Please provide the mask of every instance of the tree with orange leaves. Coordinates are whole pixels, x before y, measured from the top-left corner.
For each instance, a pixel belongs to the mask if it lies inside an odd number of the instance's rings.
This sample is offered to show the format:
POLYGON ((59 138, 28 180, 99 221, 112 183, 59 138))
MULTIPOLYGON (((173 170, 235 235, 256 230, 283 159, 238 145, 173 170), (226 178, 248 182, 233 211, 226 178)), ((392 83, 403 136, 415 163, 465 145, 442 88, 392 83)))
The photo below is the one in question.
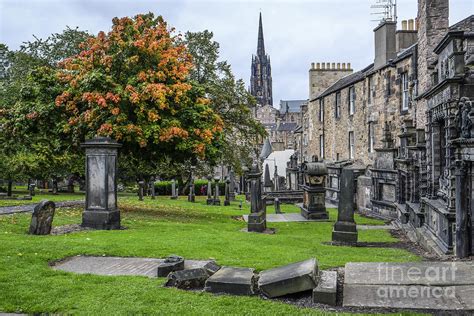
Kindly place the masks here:
POLYGON ((191 158, 212 159, 217 156, 219 145, 222 139, 223 121, 209 104, 210 100, 204 96, 204 90, 192 85, 188 80, 192 64, 191 56, 180 39, 161 17, 156 17, 151 13, 132 17, 114 18, 111 31, 107 33, 102 32, 82 43, 82 50, 79 54, 60 62, 57 77, 64 90, 55 98, 55 104, 68 117, 63 123, 63 132, 71 136, 73 142, 78 143, 95 136, 108 136, 124 144, 125 153, 136 155, 152 162, 163 156, 170 157, 177 161, 183 161, 191 158))

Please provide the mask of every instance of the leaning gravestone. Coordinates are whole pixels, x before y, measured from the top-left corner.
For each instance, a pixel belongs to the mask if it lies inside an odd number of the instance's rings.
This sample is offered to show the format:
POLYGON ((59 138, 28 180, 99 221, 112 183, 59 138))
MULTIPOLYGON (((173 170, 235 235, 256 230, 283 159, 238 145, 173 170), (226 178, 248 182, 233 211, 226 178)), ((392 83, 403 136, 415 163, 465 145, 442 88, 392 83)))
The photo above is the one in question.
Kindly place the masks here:
POLYGON ((35 206, 32 216, 31 222, 29 230, 29 233, 35 235, 46 235, 50 234, 55 211, 55 203, 51 201, 43 200, 39 204, 35 206))
POLYGON ((356 224, 354 220, 354 215, 355 205, 354 201, 355 191, 355 174, 353 169, 343 168, 341 175, 341 186, 338 207, 338 217, 332 233, 332 241, 336 242, 357 243, 358 235, 356 224))

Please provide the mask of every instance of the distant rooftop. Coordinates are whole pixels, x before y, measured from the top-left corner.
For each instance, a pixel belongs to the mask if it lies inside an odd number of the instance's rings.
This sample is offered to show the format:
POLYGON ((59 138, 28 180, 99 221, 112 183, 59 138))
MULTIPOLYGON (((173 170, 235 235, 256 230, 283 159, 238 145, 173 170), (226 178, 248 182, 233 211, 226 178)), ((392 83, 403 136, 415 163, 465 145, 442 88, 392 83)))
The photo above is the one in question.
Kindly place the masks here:
POLYGON ((280 113, 291 112, 300 112, 301 110, 301 105, 305 104, 309 100, 280 100, 280 107, 279 109, 280 113))

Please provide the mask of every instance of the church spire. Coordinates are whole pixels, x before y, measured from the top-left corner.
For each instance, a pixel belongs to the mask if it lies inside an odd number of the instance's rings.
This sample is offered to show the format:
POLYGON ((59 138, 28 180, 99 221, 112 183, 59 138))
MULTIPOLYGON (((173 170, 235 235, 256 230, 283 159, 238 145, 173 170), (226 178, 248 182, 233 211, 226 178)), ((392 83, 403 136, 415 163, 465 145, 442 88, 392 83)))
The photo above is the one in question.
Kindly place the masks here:
POLYGON ((265 55, 264 39, 263 32, 262 16, 260 11, 259 20, 258 41, 257 50, 257 54, 259 57, 265 55))

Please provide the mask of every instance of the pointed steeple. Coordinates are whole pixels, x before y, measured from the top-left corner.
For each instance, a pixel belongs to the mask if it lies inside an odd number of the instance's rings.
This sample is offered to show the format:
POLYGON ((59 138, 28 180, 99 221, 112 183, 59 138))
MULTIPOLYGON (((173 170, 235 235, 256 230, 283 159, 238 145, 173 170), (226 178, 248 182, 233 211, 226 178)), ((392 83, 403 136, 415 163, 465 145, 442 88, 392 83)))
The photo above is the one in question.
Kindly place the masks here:
POLYGON ((265 56, 265 52, 264 41, 263 31, 262 16, 260 11, 259 20, 258 41, 257 50, 257 54, 259 57, 264 56, 265 56))

